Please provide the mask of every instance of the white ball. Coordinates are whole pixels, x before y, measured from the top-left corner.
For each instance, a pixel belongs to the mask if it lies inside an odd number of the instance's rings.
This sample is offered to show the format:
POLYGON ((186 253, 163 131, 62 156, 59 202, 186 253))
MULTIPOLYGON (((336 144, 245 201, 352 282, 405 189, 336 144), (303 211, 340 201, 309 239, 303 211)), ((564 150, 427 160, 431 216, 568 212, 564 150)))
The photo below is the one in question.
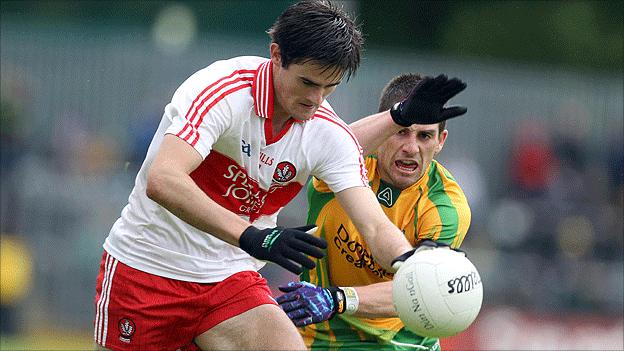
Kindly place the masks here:
POLYGON ((483 297, 483 289, 480 276, 476 268, 464 254, 442 247, 437 248, 421 247, 400 266, 393 279, 393 298, 394 306, 406 328, 421 336, 432 337, 443 337, 455 335, 465 330, 476 318, 481 308, 483 297))

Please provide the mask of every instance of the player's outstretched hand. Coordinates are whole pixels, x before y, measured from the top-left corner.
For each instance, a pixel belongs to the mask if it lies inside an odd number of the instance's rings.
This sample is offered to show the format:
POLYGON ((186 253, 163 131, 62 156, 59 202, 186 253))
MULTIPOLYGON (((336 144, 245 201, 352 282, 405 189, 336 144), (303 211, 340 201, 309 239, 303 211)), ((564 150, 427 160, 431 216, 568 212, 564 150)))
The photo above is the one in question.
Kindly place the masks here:
POLYGON ((274 262, 295 274, 300 274, 302 271, 302 266, 311 269, 315 267, 315 264, 307 255, 322 259, 324 252, 320 250, 326 248, 327 244, 324 239, 311 235, 316 227, 315 225, 292 228, 277 227, 264 229, 259 229, 253 226, 249 226, 241 235, 239 241, 239 247, 255 258, 263 260, 274 262))
POLYGON ((291 282, 286 285, 279 286, 279 290, 285 293, 275 299, 296 326, 301 327, 325 321, 333 317, 336 313, 340 313, 344 312, 344 296, 341 289, 335 287, 329 288, 325 288, 319 287, 307 282, 291 282))
POLYGON ((413 124, 435 124, 451 118, 465 114, 468 108, 461 106, 456 106, 444 107, 447 101, 465 89, 467 84, 457 78, 448 79, 446 75, 441 74, 435 78, 430 77, 426 77, 414 87, 406 99, 394 105, 390 111, 392 117, 395 123, 404 127, 407 127, 413 124))

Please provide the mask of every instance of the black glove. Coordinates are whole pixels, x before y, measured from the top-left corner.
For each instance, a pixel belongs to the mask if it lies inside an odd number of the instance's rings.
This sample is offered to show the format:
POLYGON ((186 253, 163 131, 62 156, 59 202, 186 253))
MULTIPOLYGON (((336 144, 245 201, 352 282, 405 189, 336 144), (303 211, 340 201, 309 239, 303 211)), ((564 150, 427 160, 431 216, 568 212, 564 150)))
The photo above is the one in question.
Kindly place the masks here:
POLYGON ((309 269, 315 268, 315 263, 305 255, 309 255, 318 258, 323 258, 324 252, 320 249, 324 249, 328 246, 325 240, 305 232, 316 227, 314 225, 292 228, 277 227, 264 229, 259 229, 253 226, 249 226, 241 235, 239 241, 239 247, 257 259, 269 261, 276 263, 286 269, 297 275, 301 273, 302 269, 301 265, 309 269))
POLYGON ((468 111, 466 107, 458 106, 444 107, 447 101, 465 89, 467 85, 457 78, 448 79, 446 75, 441 74, 435 78, 430 77, 426 77, 414 87, 406 99, 396 104, 391 108, 390 113, 395 123, 404 127, 408 127, 413 124, 435 124, 451 118, 465 114, 468 111))
POLYGON ((462 253, 466 256, 468 255, 464 251, 457 248, 450 248, 450 245, 445 243, 434 241, 430 239, 426 239, 419 243, 417 247, 404 253, 396 258, 391 262, 391 266, 397 271, 401 264, 414 254, 418 250, 426 247, 431 248, 444 247, 448 247, 453 250, 462 253))

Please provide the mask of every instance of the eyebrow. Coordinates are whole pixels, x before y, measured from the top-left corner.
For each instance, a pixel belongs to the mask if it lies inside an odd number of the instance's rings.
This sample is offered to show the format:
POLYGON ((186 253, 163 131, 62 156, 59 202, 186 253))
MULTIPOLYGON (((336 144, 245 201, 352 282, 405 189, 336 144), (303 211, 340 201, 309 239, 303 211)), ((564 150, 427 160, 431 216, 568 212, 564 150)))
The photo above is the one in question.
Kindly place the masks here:
POLYGON ((418 133, 422 133, 435 134, 435 133, 437 129, 435 128, 431 129, 422 130, 418 131, 418 133))
MULTIPOLYGON (((306 77, 302 76, 300 76, 301 79, 306 82, 315 86, 322 86, 322 85, 306 77)), ((331 87, 339 85, 341 83, 341 79, 337 82, 326 85, 326 87, 331 87)))

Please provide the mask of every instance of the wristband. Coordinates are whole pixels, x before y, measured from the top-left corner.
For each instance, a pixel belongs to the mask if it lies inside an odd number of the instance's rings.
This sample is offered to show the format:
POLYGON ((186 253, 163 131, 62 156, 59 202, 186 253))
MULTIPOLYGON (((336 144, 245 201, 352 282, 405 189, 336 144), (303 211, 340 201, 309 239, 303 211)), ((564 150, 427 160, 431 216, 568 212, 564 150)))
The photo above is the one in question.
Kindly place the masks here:
POLYGON ((335 303, 335 313, 340 314, 344 313, 346 308, 346 302, 345 295, 344 291, 340 288, 334 287, 329 287, 331 288, 327 288, 327 289, 330 293, 335 303))
POLYGON ((359 298, 356 289, 352 287, 340 287, 344 294, 345 302, 345 309, 344 313, 348 315, 355 314, 358 309, 359 305, 359 298))

